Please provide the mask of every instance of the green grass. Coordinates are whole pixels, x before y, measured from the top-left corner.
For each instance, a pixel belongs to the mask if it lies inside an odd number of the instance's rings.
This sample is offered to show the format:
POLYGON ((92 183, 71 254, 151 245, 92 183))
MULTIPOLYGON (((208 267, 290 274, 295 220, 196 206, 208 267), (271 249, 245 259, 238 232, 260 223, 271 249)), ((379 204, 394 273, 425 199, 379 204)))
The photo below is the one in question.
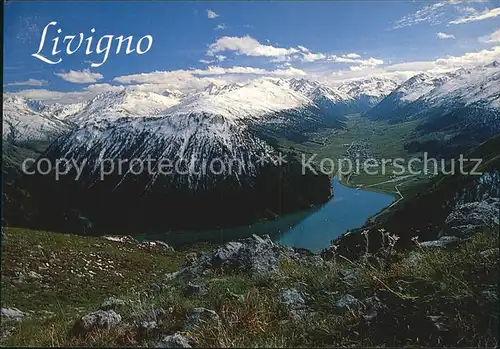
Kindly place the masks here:
MULTIPOLYGON (((315 266, 285 259, 280 260, 280 273, 258 282, 240 271, 212 271, 195 282, 207 285, 208 293, 204 295, 186 295, 186 282, 177 280, 165 281, 165 274, 178 269, 188 252, 208 248, 204 246, 174 253, 155 249, 145 250, 132 244, 112 242, 103 239, 21 229, 6 229, 7 240, 2 252, 2 307, 19 307, 23 311, 35 311, 29 319, 15 325, 15 333, 3 344, 11 346, 134 346, 150 344, 163 333, 173 333, 181 330, 187 312, 194 307, 205 307, 217 312, 221 320, 220 326, 206 324, 188 333, 200 347, 277 347, 370 346, 492 346, 497 342, 498 304, 484 296, 484 291, 495 290, 498 284, 498 233, 482 232, 456 248, 444 250, 422 250, 417 247, 411 251, 398 252, 383 264, 373 263, 372 259, 351 261, 339 259, 326 266, 315 266), (79 315, 96 310, 105 297, 114 295, 128 302, 117 311, 123 316, 122 326, 108 330, 96 330, 84 336, 71 336, 71 329, 79 315), (361 300, 376 295, 388 307, 388 311, 380 313, 375 322, 368 324, 363 319, 363 309, 339 312, 335 305, 337 298, 348 293, 361 300), (284 288, 297 288, 304 296, 312 313, 294 321, 279 300, 284 288), (161 321, 160 329, 140 334, 133 323, 145 318, 155 307, 161 307, 166 313, 155 320, 161 321), (40 280, 30 280, 14 283, 17 271, 35 271, 44 277, 40 280), (436 332, 427 317, 441 315, 448 331, 444 333, 436 332), (151 283, 165 282, 167 289, 147 292, 151 283), (355 281, 344 279, 341 275, 347 269, 357 274, 355 281), (43 319, 41 310, 53 311, 55 316, 43 319), (480 252, 495 247, 497 252, 484 257, 480 252), (102 271, 99 267, 98 260, 109 262, 100 264, 115 266, 102 271), (77 278, 72 270, 87 274, 77 278), (418 263, 410 263, 409 256, 418 263), (92 278, 87 271, 96 273, 92 278), (47 262, 51 267, 43 270, 47 262)), ((2 322, 2 327, 13 326, 2 322)))
POLYGON ((94 310, 107 297, 117 295, 127 298, 148 289, 152 283, 161 281, 165 275, 178 269, 186 252, 168 252, 160 248, 145 248, 132 244, 110 241, 103 238, 79 236, 75 235, 16 228, 4 228, 6 239, 2 248, 2 306, 13 307, 34 313, 33 319, 22 323, 19 337, 12 338, 16 345, 50 345, 48 329, 52 326, 66 328, 68 324, 72 323, 77 315, 94 310), (52 321, 40 320, 43 311, 55 312, 56 318, 52 321), (37 336, 28 334, 23 332, 41 332, 37 336), (35 271, 34 277, 28 274, 35 271))
POLYGON ((170 253, 157 249, 148 250, 137 247, 131 244, 109 241, 105 239, 14 228, 5 228, 7 240, 2 252, 2 266, 6 280, 15 281, 16 275, 36 272, 41 278, 27 276, 24 282, 2 282, 2 302, 21 308, 27 308, 31 310, 48 310, 53 311, 70 307, 86 307, 113 293, 121 294, 141 290, 162 276, 177 269, 183 257, 178 253, 170 253), (54 304, 55 297, 59 301, 54 304))

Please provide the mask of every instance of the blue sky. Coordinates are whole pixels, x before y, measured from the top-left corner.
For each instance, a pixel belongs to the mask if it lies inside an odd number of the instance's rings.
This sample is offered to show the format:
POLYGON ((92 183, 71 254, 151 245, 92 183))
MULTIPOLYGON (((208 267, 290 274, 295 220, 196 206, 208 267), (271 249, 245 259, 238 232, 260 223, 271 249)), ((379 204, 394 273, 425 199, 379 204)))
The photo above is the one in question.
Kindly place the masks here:
POLYGON ((127 87, 156 91, 171 89, 186 91, 198 88, 212 81, 229 82, 264 76, 286 77, 299 76, 334 82, 338 80, 378 74, 396 74, 406 76, 422 71, 436 71, 483 63, 500 57, 500 0, 442 0, 438 1, 417 1, 239 2, 11 2, 4 8, 4 90, 32 98, 49 101, 71 101, 90 98, 97 93, 127 87), (93 36, 93 52, 99 39, 104 35, 133 36, 133 48, 144 35, 151 35, 153 42, 150 50, 144 54, 116 52, 116 40, 112 41, 108 59, 100 67, 91 67, 90 62, 100 63, 104 54, 85 55, 85 44, 73 55, 64 54, 66 47, 62 42, 65 35, 77 35, 81 33, 87 38, 93 36), (48 28, 42 55, 60 63, 52 65, 31 56, 38 51, 43 29, 53 20, 58 24, 48 28), (51 56, 51 39, 60 36, 60 54, 51 56))

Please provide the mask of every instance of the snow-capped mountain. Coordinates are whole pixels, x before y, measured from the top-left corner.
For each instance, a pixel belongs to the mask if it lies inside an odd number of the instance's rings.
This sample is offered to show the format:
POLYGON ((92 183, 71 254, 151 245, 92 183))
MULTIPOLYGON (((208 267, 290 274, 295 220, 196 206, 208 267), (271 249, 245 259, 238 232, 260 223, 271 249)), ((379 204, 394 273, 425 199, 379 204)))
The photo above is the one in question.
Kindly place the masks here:
POLYGON ((257 79, 244 84, 236 84, 220 85, 212 84, 200 92, 182 99, 180 103, 164 111, 164 115, 176 116, 201 115, 210 115, 219 117, 239 123, 251 128, 262 136, 281 137, 297 139, 298 135, 323 127, 329 127, 338 128, 343 126, 333 112, 323 105, 317 97, 314 101, 307 95, 290 88, 290 80, 257 79))
POLYGON ((108 122, 122 118, 141 117, 155 117, 165 110, 179 102, 178 94, 172 93, 168 96, 150 92, 144 92, 126 89, 119 92, 109 92, 98 95, 91 100, 70 104, 46 104, 18 96, 8 96, 3 99, 4 108, 3 135, 4 140, 17 141, 24 141, 28 140, 41 141, 53 139, 75 127, 90 123, 108 122))
POLYGON ((216 84, 212 82, 201 91, 199 91, 200 94, 205 95, 216 95, 238 89, 245 85, 241 84, 237 84, 235 83, 229 84, 216 84))
POLYGON ((327 108, 350 99, 349 97, 332 89, 315 82, 309 82, 305 80, 291 80, 280 83, 264 79, 258 79, 245 84, 210 85, 201 91, 186 96, 177 91, 165 90, 162 94, 126 89, 119 92, 109 92, 98 95, 91 100, 72 104, 52 104, 48 105, 26 99, 6 99, 6 109, 9 113, 5 121, 4 134, 11 134, 10 138, 32 138, 41 139, 52 138, 73 126, 80 127, 87 123, 98 124, 104 122, 109 122, 123 118, 137 118, 162 117, 168 115, 208 114, 249 123, 254 122, 274 128, 281 128, 288 133, 296 124, 295 131, 302 131, 305 124, 309 127, 338 126, 338 121, 320 120, 324 115, 331 113, 327 108), (308 89, 300 88, 299 81, 304 86, 308 85, 308 89), (48 135, 34 134, 34 130, 43 133, 48 135), (24 128, 23 123, 30 125, 24 128), (53 128, 58 131, 52 133, 53 128))
POLYGON ((178 91, 165 90, 161 94, 128 89, 117 92, 109 92, 98 95, 91 100, 72 104, 54 104, 46 105, 42 103, 28 100, 20 104, 25 106, 17 110, 14 102, 9 118, 18 120, 9 123, 4 129, 4 134, 15 134, 22 138, 25 132, 27 138, 34 138, 34 128, 43 134, 47 128, 47 136, 38 134, 35 138, 51 138, 60 132, 52 132, 49 120, 62 127, 53 126, 61 131, 67 130, 71 125, 80 126, 89 122, 93 123, 108 122, 122 118, 147 117, 158 117, 168 115, 185 115, 205 113, 248 122, 257 122, 260 126, 267 125, 275 129, 280 128, 286 133, 310 130, 316 127, 342 127, 339 121, 347 113, 359 111, 360 99, 369 96, 370 102, 362 101, 362 109, 375 98, 381 94, 388 85, 386 80, 368 79, 344 84, 339 89, 314 81, 296 78, 286 79, 267 79, 263 78, 246 83, 218 84, 213 83, 202 90, 189 95, 184 95, 178 91), (37 119, 38 115, 43 116, 41 128, 36 126, 36 122, 28 121, 28 117, 37 119), (31 127, 20 127, 24 119, 31 127), (359 94, 361 89, 366 89, 366 95, 359 94), (26 116, 26 110, 30 110, 31 116, 26 116), (53 119, 64 121, 63 125, 53 119))
MULTIPOLYGON (((103 230, 143 228, 146 222, 156 229, 168 229, 184 223, 217 226, 229 222, 236 224, 303 208, 322 202, 331 195, 328 176, 303 175, 301 166, 295 162, 275 163, 280 156, 272 141, 277 137, 291 138, 322 127, 341 127, 339 120, 343 113, 361 111, 387 95, 374 110, 390 106, 391 115, 405 115, 399 120, 421 117, 427 120, 422 129, 426 132, 448 132, 451 124, 454 137, 463 137, 465 129, 471 124, 475 141, 487 133, 498 129, 487 122, 498 120, 498 67, 494 66, 477 69, 461 70, 440 76, 421 75, 408 80, 390 94, 389 90, 397 83, 387 78, 358 79, 333 87, 303 79, 258 79, 245 83, 213 84, 195 93, 183 95, 174 91, 165 91, 161 94, 131 90, 104 93, 89 101, 71 105, 45 105, 27 100, 10 101, 10 120, 21 120, 26 123, 36 117, 37 130, 59 136, 41 157, 52 160, 65 159, 72 162, 72 169, 58 180, 51 176, 42 176, 31 179, 41 199, 53 194, 56 207, 49 207, 43 216, 57 215, 69 205, 75 205, 103 230), (219 208, 218 214, 204 209, 209 205, 219 208), (55 125, 62 126, 54 132, 55 125)), ((11 121, 9 129, 24 130, 11 121)))
POLYGON ((396 88, 376 105, 365 114, 374 119, 394 118, 399 113, 404 111, 403 107, 407 106, 414 102, 426 94, 455 76, 455 73, 448 73, 437 76, 423 73, 413 76, 396 88))
POLYGON ((185 95, 183 93, 177 90, 172 90, 166 89, 160 94, 167 97, 175 98, 180 99, 185 95))
POLYGON ((432 75, 423 73, 412 77, 402 84, 377 105, 365 114, 374 119, 397 120, 401 121, 434 115, 437 108, 444 108, 443 114, 450 112, 455 109, 463 108, 478 103, 483 108, 499 109, 499 83, 500 69, 495 63, 490 65, 458 70, 438 75, 432 75))
MULTIPOLYGON (((179 103, 179 98, 172 96, 166 96, 151 92, 145 92, 128 89, 118 92, 108 92, 98 95, 91 100, 75 109, 80 109, 71 115, 67 115, 66 119, 79 125, 89 122, 112 121, 122 118, 145 117, 156 117, 170 107, 179 103)), ((71 108, 71 105, 66 107, 71 108)))
POLYGON ((363 112, 374 106, 393 91, 400 83, 396 80, 391 78, 380 76, 370 76, 372 77, 354 79, 343 81, 336 86, 338 90, 353 99, 356 106, 356 111, 363 112))
POLYGON ((179 112, 151 118, 123 118, 108 122, 87 123, 55 140, 42 157, 55 161, 62 158, 72 161, 71 171, 57 182, 50 175, 40 179, 39 198, 51 193, 63 193, 51 212, 58 212, 69 205, 75 205, 101 229, 114 231, 124 229, 163 229, 203 227, 225 224, 239 224, 268 216, 270 212, 282 213, 304 208, 323 202, 329 198, 331 194, 328 176, 310 174, 302 175, 302 168, 290 159, 280 164, 275 162, 280 154, 264 140, 254 134, 243 120, 225 115, 191 111, 187 114, 179 112), (81 176, 75 184, 76 167, 82 168, 81 176), (210 206, 219 210, 205 210, 210 206), (66 203, 68 197, 73 197, 72 201, 66 203))
POLYGON ((305 95, 314 100, 321 98, 325 98, 333 103, 340 103, 351 102, 353 98, 339 90, 332 88, 320 83, 317 81, 313 81, 301 78, 293 78, 284 81, 284 84, 288 85, 289 88, 295 91, 305 95))
POLYGON ((326 113, 329 113, 339 117, 354 111, 355 105, 355 100, 347 94, 335 88, 327 86, 317 81, 313 81, 301 78, 291 78, 293 79, 282 80, 277 83, 283 86, 286 86, 291 89, 306 96, 313 101, 321 109, 326 113))
POLYGON ((16 144, 19 143, 25 143, 31 141, 49 141, 66 132, 71 128, 71 125, 62 121, 51 115, 44 112, 45 107, 42 103, 34 101, 18 96, 8 96, 3 98, 3 130, 2 134, 3 140, 16 144))
POLYGON ((460 69, 451 74, 439 77, 442 82, 435 88, 421 97, 421 102, 426 103, 433 107, 452 104, 453 103, 459 103, 466 106, 476 103, 481 103, 484 107, 495 108, 500 108, 500 69, 499 65, 496 61, 486 66, 469 69, 460 69))
POLYGON ((461 153, 465 153, 480 143, 500 132, 500 69, 497 62, 489 65, 457 70, 439 75, 419 74, 406 81, 376 106, 364 114, 373 119, 394 122, 402 122, 417 119, 420 123, 416 130, 415 139, 407 144, 407 149, 413 152, 427 151, 435 156, 455 156, 461 153))
POLYGON ((55 103, 46 105, 42 105, 40 111, 45 115, 49 115, 61 120, 69 119, 72 115, 76 114, 85 108, 89 103, 89 101, 83 101, 79 103, 65 104, 55 103))
MULTIPOLYGON (((145 160, 150 157, 158 161, 182 161, 178 166, 185 166, 189 173, 176 176, 172 176, 177 185, 188 185, 192 190, 202 189, 210 183, 198 180, 202 177, 210 176, 210 172, 197 171, 204 161, 209 163, 213 158, 228 159, 238 159, 243 165, 241 176, 254 174, 258 166, 257 159, 263 157, 266 161, 271 162, 270 156, 275 155, 274 150, 263 141, 247 132, 244 126, 234 121, 217 115, 192 113, 188 115, 175 115, 160 117, 152 119, 139 119, 117 120, 108 123, 94 124, 89 123, 60 138, 52 144, 47 154, 56 158, 60 155, 69 154, 78 161, 86 161, 89 172, 88 176, 95 177, 99 175, 100 167, 93 164, 99 164, 102 159, 126 159, 132 154, 135 159, 145 160)), ((162 176, 156 172, 149 177, 147 187, 153 186, 158 178, 162 176)), ((124 171, 122 181, 134 176, 124 171)))
POLYGON ((276 164, 280 154, 262 136, 269 130, 300 132, 304 123, 315 124, 319 122, 320 109, 310 98, 289 88, 261 78, 245 84, 215 85, 179 100, 151 93, 138 99, 138 93, 131 91, 104 94, 96 97, 75 114, 66 117, 78 126, 55 140, 42 156, 50 160, 65 159, 72 161, 71 171, 58 181, 51 181, 50 175, 39 179, 45 184, 37 186, 79 197, 81 201, 75 200, 92 219, 101 220, 101 224, 116 224, 123 221, 124 212, 128 212, 125 216, 135 220, 132 209, 156 221, 165 215, 156 211, 171 212, 170 222, 161 222, 162 227, 188 222, 195 225, 197 221, 227 222, 228 212, 239 223, 250 217, 261 217, 273 212, 287 212, 325 201, 331 194, 328 176, 303 175, 301 166, 292 159, 276 164), (220 216, 204 216, 204 205, 215 205, 221 209, 220 216), (78 167, 82 170, 77 185, 73 179, 78 167), (138 175, 133 163, 144 164, 138 175), (310 191, 311 186, 322 187, 315 192, 310 191), (151 161, 151 167, 143 167, 151 161))
POLYGON ((164 114, 171 115, 185 115, 206 113, 207 114, 218 115, 231 120, 242 120, 257 119, 265 115, 268 115, 286 110, 304 108, 309 106, 314 107, 314 102, 302 94, 264 79, 252 81, 244 85, 231 84, 219 86, 212 84, 202 93, 186 98, 176 105, 166 110, 164 114))
MULTIPOLYGON (((264 156, 264 162, 271 162, 271 157, 276 155, 272 147, 248 130, 257 124, 266 127, 279 125, 283 128, 291 128, 309 119, 314 123, 314 113, 320 111, 313 101, 302 94, 264 79, 242 85, 234 84, 221 86, 211 85, 201 92, 179 101, 153 93, 145 95, 134 91, 100 94, 79 111, 67 118, 79 126, 75 130, 54 142, 48 152, 51 156, 69 154, 74 158, 96 163, 103 158, 113 159, 122 157, 126 154, 133 154, 142 160, 151 155, 162 158, 182 159, 194 167, 199 159, 211 160, 216 157, 241 160, 247 176, 254 174, 256 166, 255 160, 264 156)), ((194 172, 182 176, 182 181, 188 180, 190 188, 203 187, 206 183, 198 180, 203 174, 194 172)), ((150 178, 150 186, 158 179, 156 175, 150 178)), ((92 176, 97 169, 94 168, 88 172, 92 176)))

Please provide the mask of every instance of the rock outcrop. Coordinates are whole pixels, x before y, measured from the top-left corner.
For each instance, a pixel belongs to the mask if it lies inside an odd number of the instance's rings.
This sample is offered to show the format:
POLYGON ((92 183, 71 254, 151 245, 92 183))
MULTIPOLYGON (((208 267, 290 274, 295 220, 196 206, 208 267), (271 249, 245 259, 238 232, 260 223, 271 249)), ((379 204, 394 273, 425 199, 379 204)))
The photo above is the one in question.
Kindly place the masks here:
POLYGON ((253 279, 265 278, 271 274, 278 272, 278 264, 280 258, 286 258, 296 260, 300 260, 300 253, 293 248, 273 243, 268 234, 262 237, 255 235, 251 237, 226 243, 226 244, 211 251, 196 257, 191 255, 184 267, 168 278, 176 278, 191 279, 203 276, 208 272, 219 269, 243 271, 249 273, 253 279))
POLYGON ((98 311, 90 313, 82 317, 75 325, 73 329, 74 332, 82 334, 86 333, 95 329, 109 329, 116 326, 120 323, 122 319, 120 315, 113 310, 98 310, 98 311))
POLYGON ((189 339, 181 334, 176 333, 172 335, 163 336, 159 341, 154 344, 154 347, 159 348, 189 348, 193 347, 189 344, 189 339))
POLYGON ((14 321, 19 322, 25 319, 28 315, 28 314, 16 308, 1 308, 1 317, 2 321, 14 321))
POLYGON ((281 303, 286 307, 289 312, 290 316, 293 320, 298 320, 311 311, 307 305, 305 300, 302 295, 298 290, 294 288, 290 288, 283 291, 281 295, 281 303))
POLYGON ((466 237, 482 229, 499 225, 500 207, 500 202, 498 198, 489 198, 485 200, 467 203, 456 206, 452 212, 446 218, 445 223, 447 227, 446 231, 443 231, 443 235, 451 235, 463 237, 466 237))

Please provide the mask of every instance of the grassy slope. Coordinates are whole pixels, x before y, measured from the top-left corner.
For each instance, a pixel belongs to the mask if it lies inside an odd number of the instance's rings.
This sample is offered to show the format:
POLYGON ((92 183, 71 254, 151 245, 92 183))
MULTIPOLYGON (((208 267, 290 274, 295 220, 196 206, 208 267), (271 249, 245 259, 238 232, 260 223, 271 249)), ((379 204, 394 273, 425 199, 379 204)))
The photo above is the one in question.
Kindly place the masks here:
POLYGON ((168 333, 178 331, 188 309, 201 306, 217 311, 222 321, 220 328, 207 325, 189 333, 199 346, 281 347, 286 346, 381 346, 424 345, 493 346, 497 341, 498 305, 483 295, 482 291, 495 289, 498 282, 498 250, 493 255, 484 256, 479 252, 498 245, 498 236, 489 232, 477 235, 465 245, 452 250, 424 251, 418 250, 411 252, 419 263, 409 264, 407 251, 396 255, 383 267, 358 261, 353 262, 340 260, 328 267, 305 266, 289 261, 281 261, 281 274, 259 283, 238 272, 216 272, 205 276, 199 281, 208 285, 209 293, 204 296, 186 296, 183 292, 185 284, 177 282, 168 283, 169 290, 153 293, 141 293, 153 283, 163 280, 165 274, 178 268, 181 260, 188 251, 169 253, 154 250, 146 251, 128 244, 111 242, 103 239, 20 229, 6 229, 7 239, 2 252, 2 306, 17 307, 24 311, 50 310, 56 313, 54 317, 43 320, 38 312, 20 324, 5 345, 54 346, 131 346, 145 344, 159 336, 157 331, 140 335, 132 324, 153 307, 160 306, 168 312, 162 318, 161 332, 168 333), (96 310, 104 298, 113 295, 131 301, 119 311, 123 318, 123 325, 115 329, 95 331, 85 337, 71 336, 70 330, 78 314, 96 310), (388 313, 381 313, 370 326, 362 319, 362 311, 337 312, 334 300, 347 292, 360 299, 376 294, 388 308, 388 313), (316 313, 297 322, 289 321, 288 313, 279 302, 281 289, 294 286, 306 295, 307 304, 316 313), (21 283, 13 283, 13 274, 20 271, 35 271, 44 277, 40 280, 27 280, 21 283), (448 331, 438 333, 427 316, 442 316, 448 331), (338 272, 347 268, 358 273, 356 281, 344 281, 338 272), (71 270, 86 276, 79 278, 71 270), (97 274, 89 276, 91 270, 97 274))
MULTIPOLYGON (((154 281, 162 280, 162 276, 177 269, 185 253, 175 252, 167 252, 159 248, 146 248, 131 244, 109 241, 103 238, 98 238, 16 228, 3 228, 7 238, 2 247, 2 306, 15 307, 35 312, 48 311, 56 313, 59 319, 63 319, 68 323, 74 320, 76 314, 91 310, 108 296, 117 294, 125 296, 131 295, 149 288, 154 281), (30 276, 29 272, 35 272, 35 276, 30 276), (21 282, 17 281, 21 275, 21 282)), ((41 334, 48 329, 35 320, 32 328, 28 323, 29 331, 34 330, 41 334)))

